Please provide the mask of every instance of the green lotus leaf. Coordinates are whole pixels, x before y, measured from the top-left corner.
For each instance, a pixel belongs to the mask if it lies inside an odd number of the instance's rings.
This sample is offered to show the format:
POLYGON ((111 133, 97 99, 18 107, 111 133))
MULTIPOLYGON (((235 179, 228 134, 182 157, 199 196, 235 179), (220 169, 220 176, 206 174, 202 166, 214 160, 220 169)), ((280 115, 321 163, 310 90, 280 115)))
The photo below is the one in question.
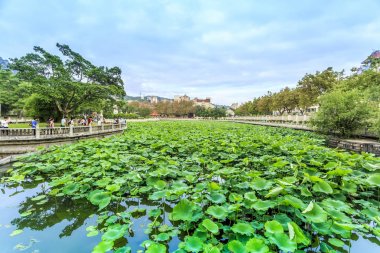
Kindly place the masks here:
POLYGON ((328 171, 327 174, 331 176, 344 176, 348 175, 352 173, 352 170, 350 169, 337 168, 331 171, 328 171))
POLYGON ((33 213, 32 210, 29 210, 20 214, 20 217, 25 217, 31 215, 33 213))
POLYGON ((168 252, 166 250, 166 246, 162 244, 158 243, 153 243, 149 245, 149 246, 145 252, 148 253, 164 253, 168 252))
POLYGON ((125 232, 127 228, 126 226, 123 226, 119 224, 118 224, 108 227, 107 231, 103 234, 102 239, 104 241, 114 241, 124 236, 125 232))
POLYGON ((31 199, 33 201, 38 201, 46 198, 47 196, 43 194, 41 195, 39 195, 31 199))
POLYGON ((268 200, 257 200, 257 201, 253 203, 251 207, 258 211, 266 211, 270 208, 272 208, 276 206, 276 202, 268 200))
POLYGON ((97 230, 92 231, 88 232, 86 236, 89 237, 97 236, 99 233, 97 230))
POLYGON ((150 209, 148 213, 149 217, 156 217, 161 215, 162 213, 161 209, 150 209))
POLYGON ((302 229, 295 223, 294 222, 290 222, 286 225, 288 225, 289 234, 289 238, 297 243, 301 243, 305 245, 306 246, 310 245, 311 241, 304 233, 302 229))
POLYGON ((348 223, 341 223, 334 221, 332 226, 331 227, 331 231, 336 234, 339 234, 341 237, 346 238, 350 238, 351 236, 351 231, 355 229, 360 227, 359 225, 355 225, 348 223))
POLYGON ((282 186, 277 186, 279 187, 276 187, 272 189, 268 192, 269 193, 265 195, 265 199, 266 198, 274 197, 280 194, 284 189, 282 186))
POLYGON ((245 246, 246 252, 251 253, 265 253, 269 252, 269 248, 268 247, 263 240, 256 238, 251 238, 246 244, 246 248, 245 246))
POLYGON ((108 185, 107 184, 106 189, 111 192, 115 192, 119 191, 120 187, 120 185, 114 184, 110 184, 112 185, 108 185))
POLYGON ((102 241, 97 245, 95 246, 92 252, 93 253, 104 253, 111 250, 114 244, 114 242, 112 241, 102 241))
POLYGON ((112 180, 113 179, 106 177, 108 178, 103 178, 99 180, 96 181, 95 184, 100 187, 106 187, 112 180))
POLYGON ((19 229, 15 230, 9 235, 12 237, 20 234, 23 233, 23 230, 19 229))
POLYGON ((296 242, 292 241, 286 234, 282 233, 277 233, 272 235, 269 238, 273 243, 277 245, 278 248, 285 252, 293 252, 297 249, 297 245, 296 242))
POLYGON ((251 183, 251 187, 256 190, 265 190, 270 188, 272 184, 273 183, 265 179, 261 178, 258 178, 254 179, 251 183))
POLYGON ((150 195, 149 196, 149 200, 159 200, 165 197, 167 192, 165 191, 167 190, 163 190, 161 191, 157 191, 150 195))
POLYGON ((193 218, 194 210, 195 206, 193 203, 186 199, 182 199, 173 209, 171 217, 172 220, 176 221, 180 220, 185 221, 191 221, 193 218))
POLYGON ((231 193, 228 198, 230 202, 241 202, 243 200, 243 196, 239 194, 235 193, 231 193))
POLYGON ((110 201, 111 201, 111 197, 109 193, 99 190, 94 190, 96 191, 92 191, 88 196, 89 201, 94 205, 98 205, 100 210, 104 208, 109 205, 110 201))
POLYGON ((370 185, 380 187, 380 173, 378 173, 370 175, 367 179, 367 181, 370 185))
POLYGON ((167 241, 171 238, 170 237, 168 233, 161 233, 157 235, 156 234, 155 239, 157 241, 167 241))
POLYGON ((210 206, 206 211, 206 213, 217 219, 221 220, 225 220, 228 215, 228 209, 222 206, 210 206))
POLYGON ((115 253, 130 253, 131 251, 131 247, 127 246, 123 246, 125 247, 118 248, 118 249, 113 252, 115 253))
POLYGON ((157 180, 153 185, 153 187, 159 190, 162 190, 166 187, 167 183, 165 181, 161 180, 157 180))
POLYGON ((334 208, 332 209, 343 211, 350 212, 351 208, 344 202, 336 199, 326 198, 328 199, 324 199, 321 203, 322 206, 328 208, 334 208))
POLYGON ((312 223, 313 232, 314 230, 320 234, 324 235, 328 235, 332 234, 331 228, 333 224, 332 225, 332 221, 326 221, 328 222, 318 223, 312 223))
POLYGON ((220 251, 217 247, 212 245, 213 244, 206 244, 208 245, 204 245, 204 248, 203 253, 220 253, 220 251))
POLYGON ((328 183, 325 181, 318 181, 320 182, 316 182, 313 187, 313 191, 316 192, 320 192, 324 193, 329 194, 333 193, 333 190, 329 183, 328 183))
POLYGON ((221 189, 220 185, 218 183, 214 182, 210 182, 209 185, 209 189, 212 191, 216 191, 221 189))
POLYGON ((237 223, 232 226, 231 230, 236 233, 249 236, 254 234, 254 229, 250 224, 246 223, 237 223))
POLYGON ((252 202, 257 200, 257 198, 255 194, 255 192, 248 192, 244 194, 244 198, 250 201, 252 201, 252 202))
POLYGON ((233 240, 228 243, 228 248, 231 252, 236 253, 245 253, 246 251, 244 246, 240 241, 236 240, 233 240))
POLYGON ((72 195, 80 189, 80 184, 76 183, 70 183, 72 184, 67 184, 62 190, 63 193, 68 195, 72 195))
POLYGON ((208 239, 209 235, 208 231, 204 226, 200 226, 194 231, 195 232, 191 235, 197 237, 203 241, 204 242, 208 239))
POLYGON ((346 192, 351 193, 356 193, 357 191, 357 185, 355 183, 346 181, 342 181, 342 185, 341 189, 346 192))
POLYGON ((211 220, 210 219, 206 219, 202 221, 202 225, 208 230, 212 233, 215 234, 217 234, 219 231, 218 225, 211 220))
POLYGON ((346 215, 342 212, 331 207, 327 208, 325 206, 325 210, 329 215, 329 216, 335 220, 343 222, 351 222, 351 219, 346 215))
POLYGON ((279 221, 273 220, 271 221, 267 221, 264 226, 265 226, 265 228, 266 232, 271 233, 283 233, 284 231, 283 227, 282 227, 281 223, 277 222, 279 221))
POLYGON ((312 196, 312 194, 309 190, 309 189, 305 187, 301 187, 300 190, 301 190, 301 194, 302 196, 306 196, 307 197, 312 196))
POLYGON ((376 164, 373 164, 368 162, 366 163, 365 163, 363 167, 369 171, 373 171, 380 170, 380 163, 376 164))
POLYGON ((283 200, 282 203, 283 204, 292 206, 298 209, 302 209, 306 206, 304 202, 298 198, 290 195, 285 195, 283 200))
POLYGON ((187 251, 194 252, 198 252, 202 251, 203 245, 203 243, 201 239, 197 237, 193 236, 187 236, 185 240, 185 248, 187 251))
POLYGON ((368 217, 368 218, 373 219, 377 216, 380 216, 380 211, 376 208, 372 207, 368 207, 365 209, 361 211, 363 212, 360 212, 368 217))
POLYGON ((215 192, 212 192, 211 194, 206 197, 212 202, 218 204, 224 203, 226 201, 226 197, 223 194, 215 192))
POLYGON ((327 219, 327 215, 325 211, 316 203, 310 202, 310 204, 308 206, 302 213, 306 218, 309 221, 315 223, 321 223, 326 221, 327 219))
POLYGON ((297 182, 299 180, 295 177, 289 176, 290 177, 285 177, 281 179, 282 182, 286 182, 290 184, 293 184, 297 182))
POLYGON ((250 186, 251 185, 247 182, 242 182, 240 183, 235 185, 235 187, 239 188, 240 189, 248 189, 250 186))
POLYGON ((329 238, 328 241, 331 245, 333 245, 337 247, 341 247, 345 246, 345 243, 342 241, 336 238, 329 238))
POLYGON ((283 213, 279 213, 279 214, 274 215, 274 219, 281 223, 281 226, 282 224, 283 228, 286 228, 287 227, 287 223, 291 222, 292 220, 288 217, 289 216, 283 213))

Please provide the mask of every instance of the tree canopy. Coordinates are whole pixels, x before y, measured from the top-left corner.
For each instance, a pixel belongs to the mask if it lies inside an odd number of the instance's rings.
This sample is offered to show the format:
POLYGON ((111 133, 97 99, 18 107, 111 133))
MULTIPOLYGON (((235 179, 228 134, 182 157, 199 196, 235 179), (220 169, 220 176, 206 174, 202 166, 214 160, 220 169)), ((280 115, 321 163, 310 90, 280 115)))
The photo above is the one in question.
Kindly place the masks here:
POLYGON ((121 70, 118 66, 110 68, 102 66, 96 66, 75 51, 71 50, 69 46, 57 43, 56 45, 63 57, 58 56, 48 52, 40 47, 34 47, 34 53, 29 53, 22 57, 11 59, 10 68, 16 71, 16 77, 31 84, 30 88, 30 92, 38 97, 38 99, 53 104, 62 115, 69 115, 75 112, 79 107, 97 100, 108 99, 113 99, 119 96, 125 95, 123 83, 121 76, 121 70))

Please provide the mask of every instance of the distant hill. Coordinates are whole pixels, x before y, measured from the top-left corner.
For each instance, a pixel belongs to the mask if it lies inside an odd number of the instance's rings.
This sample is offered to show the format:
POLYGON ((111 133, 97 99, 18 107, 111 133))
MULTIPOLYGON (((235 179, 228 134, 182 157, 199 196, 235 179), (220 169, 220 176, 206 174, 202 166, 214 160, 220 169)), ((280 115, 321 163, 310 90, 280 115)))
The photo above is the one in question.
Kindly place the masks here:
POLYGON ((9 63, 8 61, 0 57, 0 68, 2 69, 6 69, 8 67, 9 63))

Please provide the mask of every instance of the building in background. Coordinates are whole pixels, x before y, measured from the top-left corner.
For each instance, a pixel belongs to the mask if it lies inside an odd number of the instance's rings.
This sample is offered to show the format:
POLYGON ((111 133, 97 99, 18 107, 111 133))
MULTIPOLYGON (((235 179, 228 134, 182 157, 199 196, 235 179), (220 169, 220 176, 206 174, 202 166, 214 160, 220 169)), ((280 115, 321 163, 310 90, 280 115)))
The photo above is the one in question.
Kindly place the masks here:
POLYGON ((157 96, 146 96, 145 100, 146 100, 151 103, 155 104, 159 102, 159 100, 157 96))
POLYGON ((210 109, 215 108, 215 104, 214 106, 211 102, 211 98, 209 97, 208 97, 204 99, 194 98, 193 101, 195 106, 199 106, 203 107, 207 109, 210 109))
POLYGON ((190 101, 190 97, 185 94, 186 95, 180 96, 178 95, 174 96, 174 101, 177 102, 186 101, 190 101))

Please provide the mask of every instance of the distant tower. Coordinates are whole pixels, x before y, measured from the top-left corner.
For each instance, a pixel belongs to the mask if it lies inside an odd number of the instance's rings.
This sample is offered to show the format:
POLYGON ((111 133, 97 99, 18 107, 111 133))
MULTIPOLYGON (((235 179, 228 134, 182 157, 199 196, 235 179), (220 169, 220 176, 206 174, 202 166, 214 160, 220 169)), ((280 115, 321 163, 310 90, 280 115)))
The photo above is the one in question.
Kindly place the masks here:
POLYGON ((140 96, 141 100, 144 100, 144 95, 143 97, 142 92, 140 92, 140 96))

